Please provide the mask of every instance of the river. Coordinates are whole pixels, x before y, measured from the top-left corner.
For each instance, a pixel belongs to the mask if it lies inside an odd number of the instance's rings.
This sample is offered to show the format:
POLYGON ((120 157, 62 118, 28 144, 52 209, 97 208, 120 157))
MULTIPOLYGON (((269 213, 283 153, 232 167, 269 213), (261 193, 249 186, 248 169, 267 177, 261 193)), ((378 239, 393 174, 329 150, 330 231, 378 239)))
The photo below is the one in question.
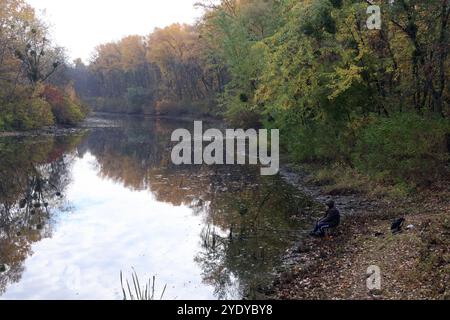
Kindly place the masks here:
POLYGON ((258 166, 220 166, 192 165, 174 166, 170 160, 171 147, 170 136, 175 128, 193 128, 192 121, 149 118, 134 116, 94 115, 85 123, 86 130, 68 135, 50 135, 34 137, 0 137, 0 299, 123 299, 120 272, 130 282, 134 271, 142 284, 155 276, 155 300, 163 293, 163 299, 222 299, 261 298, 263 289, 270 283, 274 268, 279 266, 282 255, 311 223, 311 218, 299 214, 303 208, 315 205, 312 201, 278 176, 261 176, 258 166))

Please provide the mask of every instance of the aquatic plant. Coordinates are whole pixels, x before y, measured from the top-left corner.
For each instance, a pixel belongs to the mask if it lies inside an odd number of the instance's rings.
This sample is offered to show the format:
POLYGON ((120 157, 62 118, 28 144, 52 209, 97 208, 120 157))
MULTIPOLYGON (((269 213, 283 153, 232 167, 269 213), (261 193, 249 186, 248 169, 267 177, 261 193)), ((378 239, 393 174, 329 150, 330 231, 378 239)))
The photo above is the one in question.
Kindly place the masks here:
MULTIPOLYGON (((122 270, 120 273, 120 279, 122 290, 123 296, 123 300, 141 300, 145 301, 150 300, 155 300, 155 290, 156 276, 154 276, 147 281, 145 285, 141 287, 138 275, 135 269, 133 267, 132 278, 132 287, 127 279, 125 279, 126 287, 124 286, 122 270)), ((166 290, 167 284, 164 287, 162 292, 158 300, 162 300, 166 290)))

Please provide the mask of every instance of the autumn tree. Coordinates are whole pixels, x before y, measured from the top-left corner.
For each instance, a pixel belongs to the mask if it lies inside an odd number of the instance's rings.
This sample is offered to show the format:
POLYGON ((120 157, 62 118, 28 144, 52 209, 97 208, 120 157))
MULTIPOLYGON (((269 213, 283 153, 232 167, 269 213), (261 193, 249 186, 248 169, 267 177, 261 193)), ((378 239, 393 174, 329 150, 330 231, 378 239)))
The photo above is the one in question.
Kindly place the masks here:
POLYGON ((64 105, 60 106, 66 112, 67 118, 57 117, 57 122, 62 119, 65 123, 68 119, 80 121, 85 115, 87 111, 80 102, 64 92, 70 81, 64 72, 67 64, 63 49, 53 45, 48 36, 48 29, 43 21, 37 17, 32 7, 22 0, 0 0, 0 7, 0 103, 0 130, 24 130, 37 128, 55 123, 55 106, 51 106, 51 101, 46 101, 42 93, 50 83, 66 97, 64 105))

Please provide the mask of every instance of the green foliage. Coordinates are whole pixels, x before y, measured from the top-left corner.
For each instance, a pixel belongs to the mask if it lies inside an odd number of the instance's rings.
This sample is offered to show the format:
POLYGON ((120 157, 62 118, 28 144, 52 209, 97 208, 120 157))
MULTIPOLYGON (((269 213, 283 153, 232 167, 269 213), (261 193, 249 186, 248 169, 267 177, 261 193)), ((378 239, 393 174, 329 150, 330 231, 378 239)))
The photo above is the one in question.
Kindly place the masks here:
POLYGON ((300 22, 300 28, 304 34, 318 38, 322 38, 324 32, 330 33, 332 34, 336 33, 336 24, 334 20, 331 15, 331 11, 333 7, 330 1, 326 0, 321 0, 317 1, 314 1, 310 6, 306 6, 304 10, 301 11, 300 22))
POLYGON ((286 128, 288 138, 284 142, 292 156, 299 161, 319 161, 328 162, 344 158, 344 152, 343 154, 344 147, 343 143, 342 130, 332 123, 312 123, 306 126, 286 128), (292 139, 293 135, 297 138, 292 139))
POLYGON ((61 89, 48 85, 43 86, 38 86, 36 90, 36 94, 37 94, 50 104, 52 112, 55 118, 57 124, 68 125, 75 125, 82 121, 86 116, 88 111, 86 107, 82 105, 82 104, 76 96, 75 92, 72 91, 70 87, 67 89, 70 93, 64 93, 61 89))
POLYGON ((229 105, 228 109, 224 114, 231 125, 237 128, 257 128, 261 126, 261 120, 260 122, 261 115, 256 111, 249 108, 247 103, 235 102, 229 105))
POLYGON ((49 126, 54 124, 54 118, 51 110, 51 106, 44 100, 40 98, 32 98, 28 99, 18 100, 5 105, 1 108, 0 123, 2 130, 30 130, 37 129, 44 126, 49 126))
MULTIPOLYGON (((368 175, 377 181, 395 185, 398 194, 408 194, 414 185, 425 185, 444 177, 448 172, 448 162, 450 158, 447 144, 447 140, 450 133, 450 123, 442 118, 425 118, 415 114, 396 114, 388 118, 376 116, 356 118, 349 122, 323 121, 313 121, 301 126, 291 125, 287 119, 282 119, 282 142, 293 159, 305 162, 340 163, 351 168, 355 168, 360 172, 368 175)), ((295 118, 289 121, 295 122, 295 118)))
POLYGON ((443 119, 430 119, 411 114, 398 114, 390 118, 380 118, 361 130, 353 156, 354 162, 357 168, 377 178, 397 183, 410 182, 424 184, 437 180, 439 176, 446 172, 446 166, 448 165, 449 155, 447 148, 447 136, 450 132, 450 124, 443 119))
MULTIPOLYGON (((222 0, 213 4, 205 0, 198 5, 205 7, 205 14, 196 25, 176 24, 155 31, 146 37, 128 36, 117 42, 100 45, 91 64, 87 66, 78 60, 71 72, 75 84, 99 111, 172 115, 222 115, 234 126, 280 128, 283 146, 293 158, 299 161, 330 163, 368 174, 373 178, 393 183, 399 194, 406 192, 411 185, 430 182, 447 170, 448 153, 446 147, 447 142, 450 93, 448 84, 450 65, 448 5, 446 1, 432 0, 426 2, 415 0, 381 4, 383 16, 382 30, 368 30, 366 25, 368 4, 363 1, 323 0, 306 1, 292 0, 222 0)), ((28 128, 50 122, 44 106, 33 98, 37 110, 30 110, 25 107, 30 95, 20 94, 21 98, 11 99, 11 79, 15 79, 17 66, 40 52, 33 47, 6 41, 8 47, 21 49, 16 55, 4 54, 5 67, 1 70, 10 80, 0 85, 0 98, 5 97, 0 118, 0 128, 28 128)), ((45 98, 50 105, 57 123, 74 124, 80 121, 87 112, 74 93, 62 93, 54 88, 46 91, 45 98)), ((37 67, 31 63, 33 87, 55 68, 50 65, 37 67)), ((30 36, 46 44, 39 32, 30 36)), ((28 86, 22 82, 18 87, 25 91, 28 86)), ((2 20, 6 24, 11 18, 5 15, 2 20)), ((34 14, 30 13, 28 19, 35 20, 34 14)))
POLYGON ((63 104, 56 106, 52 107, 52 110, 55 116, 56 120, 58 124, 71 125, 75 125, 80 122, 84 119, 85 115, 82 110, 82 106, 78 105, 75 101, 73 101, 66 97, 63 104))
POLYGON ((267 127, 281 129, 282 145, 295 160, 302 161, 332 163, 368 174, 373 178, 393 183, 398 194, 407 193, 414 184, 428 183, 447 172, 448 154, 445 141, 448 128, 445 121, 450 116, 448 83, 449 45, 448 15, 441 14, 449 9, 445 3, 433 0, 426 4, 416 1, 382 5, 384 21, 382 31, 367 30, 367 3, 356 1, 326 0, 308 1, 291 0, 258 2, 246 0, 242 1, 222 1, 203 18, 215 36, 211 38, 230 75, 225 91, 220 96, 221 108, 225 109, 224 115, 234 125, 242 127, 254 127, 262 123, 267 127), (264 28, 255 28, 255 11, 266 18, 264 28))

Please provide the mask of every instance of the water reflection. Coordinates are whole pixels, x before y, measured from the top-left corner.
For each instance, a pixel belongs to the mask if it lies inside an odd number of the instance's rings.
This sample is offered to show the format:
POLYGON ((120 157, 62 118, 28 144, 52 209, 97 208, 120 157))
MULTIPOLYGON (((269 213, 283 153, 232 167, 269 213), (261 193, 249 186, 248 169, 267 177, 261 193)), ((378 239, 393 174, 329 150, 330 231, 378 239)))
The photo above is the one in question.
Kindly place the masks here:
POLYGON ((70 182, 69 170, 71 164, 76 156, 75 148, 84 136, 77 135, 69 137, 49 137, 38 139, 0 139, 0 267, 4 270, 0 274, 0 294, 4 292, 8 283, 19 282, 24 269, 23 262, 31 253, 32 244, 51 236, 52 226, 49 222, 52 216, 52 208, 59 208, 62 212, 64 199, 64 192, 70 182))
POLYGON ((113 299, 122 298, 118 278, 120 270, 128 271, 133 265, 141 276, 149 277, 155 274, 161 286, 168 285, 166 298, 240 298, 245 295, 257 299, 259 290, 266 282, 279 257, 290 244, 295 234, 288 231, 302 228, 302 222, 291 218, 303 207, 312 205, 309 200, 285 184, 277 177, 261 177, 258 168, 237 166, 173 166, 170 161, 170 135, 174 129, 193 125, 187 122, 130 118, 124 119, 112 118, 114 125, 93 129, 87 134, 68 137, 51 137, 44 139, 0 140, 1 166, 0 198, 1 206, 0 263, 7 266, 7 270, 0 273, 0 294, 4 293, 2 298, 90 298, 113 299))

